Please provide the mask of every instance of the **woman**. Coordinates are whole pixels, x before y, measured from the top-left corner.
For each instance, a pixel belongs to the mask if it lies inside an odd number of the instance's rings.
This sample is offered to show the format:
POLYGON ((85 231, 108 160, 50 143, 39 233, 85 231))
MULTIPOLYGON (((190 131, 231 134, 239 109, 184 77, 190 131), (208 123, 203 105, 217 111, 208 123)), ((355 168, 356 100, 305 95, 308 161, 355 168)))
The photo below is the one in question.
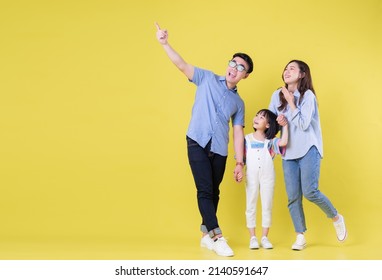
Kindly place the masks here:
POLYGON ((305 62, 298 60, 293 60, 288 63, 283 72, 282 78, 285 84, 282 88, 277 90, 273 93, 269 107, 271 111, 278 115, 277 119, 280 125, 284 125, 288 122, 289 130, 289 139, 285 154, 282 161, 285 182, 288 199, 288 206, 297 236, 295 243, 291 246, 293 250, 303 250, 306 245, 304 233, 307 230, 305 220, 302 202, 303 195, 308 200, 316 204, 328 217, 332 219, 336 232, 339 241, 344 241, 347 237, 347 232, 343 216, 338 213, 331 202, 324 194, 319 191, 318 186, 320 170, 320 162, 323 156, 323 146, 319 114, 315 92, 313 86, 312 79, 309 67, 305 62))

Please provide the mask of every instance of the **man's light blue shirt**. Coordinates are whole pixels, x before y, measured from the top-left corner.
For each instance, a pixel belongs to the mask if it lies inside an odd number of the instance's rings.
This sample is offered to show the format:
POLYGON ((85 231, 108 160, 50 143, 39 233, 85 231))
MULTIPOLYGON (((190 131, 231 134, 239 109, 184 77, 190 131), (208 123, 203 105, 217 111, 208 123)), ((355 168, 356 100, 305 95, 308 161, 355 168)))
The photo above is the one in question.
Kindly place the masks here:
POLYGON ((279 94, 281 90, 280 88, 273 93, 269 107, 269 109, 277 115, 282 114, 286 116, 288 120, 289 138, 285 154, 282 158, 288 160, 301 158, 307 153, 312 146, 316 146, 322 158, 323 156, 323 144, 318 107, 316 97, 311 90, 306 91, 300 105, 299 103, 300 93, 297 89, 294 93, 295 103, 297 108, 293 113, 288 105, 284 111, 279 111, 278 108, 280 104, 279 94))
POLYGON ((236 87, 230 91, 226 84, 226 80, 224 76, 219 76, 210 71, 195 67, 194 75, 191 81, 197 86, 195 101, 192 110, 191 120, 187 132, 187 136, 197 142, 203 149, 211 139, 211 152, 224 156, 228 156, 229 130, 229 123, 232 118, 232 125, 240 125, 244 127, 244 116, 245 110, 244 103, 237 91, 236 87))

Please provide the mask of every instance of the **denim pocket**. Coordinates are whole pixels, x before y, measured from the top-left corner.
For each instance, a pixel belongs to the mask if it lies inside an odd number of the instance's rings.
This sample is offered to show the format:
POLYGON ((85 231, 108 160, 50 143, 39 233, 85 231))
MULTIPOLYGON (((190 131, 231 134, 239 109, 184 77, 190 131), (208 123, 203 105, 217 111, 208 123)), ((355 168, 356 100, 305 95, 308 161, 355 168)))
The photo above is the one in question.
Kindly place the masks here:
POLYGON ((207 159, 205 151, 197 142, 192 139, 188 137, 187 138, 187 144, 188 158, 190 162, 199 162, 207 159))
POLYGON ((198 146, 199 144, 195 141, 187 136, 186 137, 187 143, 187 147, 189 147, 198 146))

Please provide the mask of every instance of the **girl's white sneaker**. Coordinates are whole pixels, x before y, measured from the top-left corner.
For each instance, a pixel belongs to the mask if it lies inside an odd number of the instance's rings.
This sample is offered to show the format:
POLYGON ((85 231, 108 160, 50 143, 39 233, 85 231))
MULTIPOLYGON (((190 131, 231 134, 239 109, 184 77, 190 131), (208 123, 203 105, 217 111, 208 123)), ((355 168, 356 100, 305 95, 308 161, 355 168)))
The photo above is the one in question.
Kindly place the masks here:
POLYGON ((265 249, 272 249, 273 247, 272 243, 270 242, 266 236, 263 236, 261 240, 261 246, 265 249))

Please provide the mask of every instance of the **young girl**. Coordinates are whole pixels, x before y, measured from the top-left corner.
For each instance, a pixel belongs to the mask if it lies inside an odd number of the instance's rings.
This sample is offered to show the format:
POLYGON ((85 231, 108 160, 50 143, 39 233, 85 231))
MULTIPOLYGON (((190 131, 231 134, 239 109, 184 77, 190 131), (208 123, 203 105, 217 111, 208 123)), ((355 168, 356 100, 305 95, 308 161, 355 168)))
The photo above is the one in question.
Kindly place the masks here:
POLYGON ((253 121, 254 132, 245 136, 246 175, 247 179, 246 186, 246 221, 250 236, 250 249, 258 249, 259 247, 255 232, 256 224, 256 210, 258 197, 260 192, 262 211, 262 231, 261 246, 266 249, 270 249, 274 247, 267 238, 271 224, 272 209, 275 178, 273 159, 276 154, 284 154, 288 139, 288 129, 287 125, 283 125, 281 139, 275 137, 279 130, 279 126, 276 120, 277 116, 272 111, 265 109, 261 109, 256 115, 253 121))
POLYGON ((327 217, 333 220, 338 240, 343 241, 347 238, 347 232, 343 216, 339 214, 330 201, 324 194, 319 191, 318 185, 320 170, 320 162, 323 156, 323 147, 319 114, 317 102, 309 67, 305 62, 298 60, 293 60, 288 63, 284 69, 282 77, 285 84, 282 88, 277 90, 273 93, 269 107, 271 111, 278 115, 278 121, 281 126, 288 121, 289 125, 289 141, 288 148, 282 160, 283 166, 285 184, 288 197, 288 206, 297 236, 295 242, 292 246, 292 250, 301 250, 305 248, 306 244, 304 233, 307 229, 306 227, 302 201, 303 197, 319 206, 321 210, 325 213, 327 217))

